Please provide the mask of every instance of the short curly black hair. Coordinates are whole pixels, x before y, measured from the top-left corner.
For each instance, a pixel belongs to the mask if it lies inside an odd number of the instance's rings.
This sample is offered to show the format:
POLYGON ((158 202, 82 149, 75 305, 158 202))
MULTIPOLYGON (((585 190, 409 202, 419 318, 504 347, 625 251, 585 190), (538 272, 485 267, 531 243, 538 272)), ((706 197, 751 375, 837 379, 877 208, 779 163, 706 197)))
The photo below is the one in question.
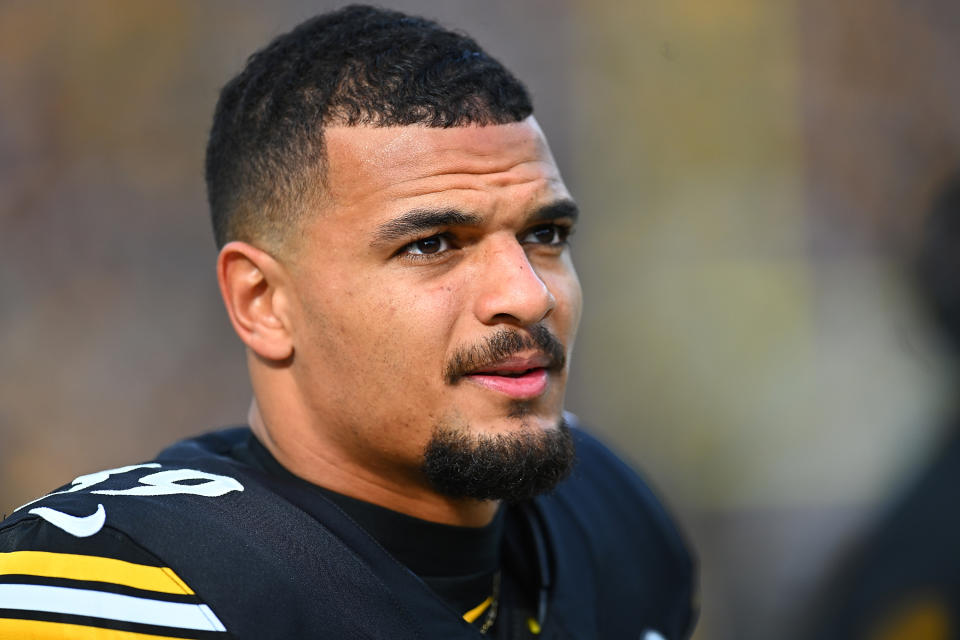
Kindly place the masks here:
POLYGON ((399 126, 417 124, 433 127, 500 124, 521 121, 533 112, 528 90, 500 63, 488 55, 468 36, 445 29, 431 20, 369 6, 353 5, 307 20, 251 56, 244 69, 223 88, 215 112, 206 154, 206 179, 214 233, 218 248, 234 239, 274 246, 283 242, 309 205, 309 196, 323 180, 325 161, 323 127, 341 125, 399 126))

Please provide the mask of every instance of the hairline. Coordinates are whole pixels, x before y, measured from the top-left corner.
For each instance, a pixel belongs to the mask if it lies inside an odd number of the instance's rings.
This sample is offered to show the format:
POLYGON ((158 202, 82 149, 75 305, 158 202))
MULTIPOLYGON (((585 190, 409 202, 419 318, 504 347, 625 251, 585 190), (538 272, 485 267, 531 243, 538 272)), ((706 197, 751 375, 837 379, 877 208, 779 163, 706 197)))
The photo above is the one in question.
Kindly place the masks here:
POLYGON ((321 213, 320 209, 331 203, 328 197, 329 157, 326 136, 328 131, 388 129, 429 130, 508 127, 531 123, 545 139, 533 112, 521 119, 505 122, 484 123, 475 121, 453 126, 431 126, 428 121, 401 125, 391 124, 379 125, 375 121, 350 124, 342 119, 332 119, 330 124, 324 124, 314 142, 319 145, 318 157, 314 162, 298 168, 296 178, 304 183, 298 202, 293 202, 290 196, 281 194, 271 206, 288 206, 293 214, 283 229, 264 228, 263 217, 252 214, 259 222, 253 222, 248 234, 242 219, 238 221, 238 229, 232 230, 226 242, 241 241, 267 252, 276 258, 293 257, 298 253, 307 224, 321 213))

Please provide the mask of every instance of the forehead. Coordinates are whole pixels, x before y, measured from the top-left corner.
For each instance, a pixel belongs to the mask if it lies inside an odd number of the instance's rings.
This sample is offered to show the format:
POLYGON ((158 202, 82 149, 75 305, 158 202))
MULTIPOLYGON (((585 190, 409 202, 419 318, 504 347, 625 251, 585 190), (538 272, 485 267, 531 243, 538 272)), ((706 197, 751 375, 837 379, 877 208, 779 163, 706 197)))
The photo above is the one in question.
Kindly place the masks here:
POLYGON ((327 165, 325 189, 334 206, 351 206, 359 203, 389 200, 398 202, 411 199, 473 194, 491 195, 513 189, 530 191, 531 198, 569 198, 542 132, 534 119, 531 117, 521 122, 500 125, 435 128, 416 125, 397 127, 330 127, 325 130, 327 165))

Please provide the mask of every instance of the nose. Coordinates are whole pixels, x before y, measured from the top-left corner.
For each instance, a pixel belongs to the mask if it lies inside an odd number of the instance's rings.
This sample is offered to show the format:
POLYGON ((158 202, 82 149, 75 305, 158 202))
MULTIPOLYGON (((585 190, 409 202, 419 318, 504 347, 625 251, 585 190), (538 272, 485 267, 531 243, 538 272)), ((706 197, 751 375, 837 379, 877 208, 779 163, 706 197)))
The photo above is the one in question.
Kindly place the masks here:
POLYGON ((532 265, 523 247, 513 236, 485 249, 476 282, 475 314, 481 322, 491 325, 505 323, 521 326, 528 326, 538 323, 550 315, 556 305, 556 298, 532 265))

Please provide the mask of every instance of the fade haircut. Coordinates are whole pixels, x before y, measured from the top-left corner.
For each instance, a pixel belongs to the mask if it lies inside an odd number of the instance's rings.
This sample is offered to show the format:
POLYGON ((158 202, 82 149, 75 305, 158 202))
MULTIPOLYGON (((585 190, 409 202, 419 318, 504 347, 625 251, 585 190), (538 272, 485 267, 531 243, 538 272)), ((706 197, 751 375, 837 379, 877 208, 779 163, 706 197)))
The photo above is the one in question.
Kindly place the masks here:
POLYGON ((444 128, 469 125, 502 124, 521 121, 533 112, 527 89, 506 68, 483 51, 471 37, 444 29, 431 20, 369 6, 353 5, 309 19, 251 56, 244 69, 223 88, 216 108, 206 154, 206 179, 214 233, 218 248, 234 239, 279 248, 322 189, 325 159, 323 134, 325 126, 390 126, 419 125, 444 128))

